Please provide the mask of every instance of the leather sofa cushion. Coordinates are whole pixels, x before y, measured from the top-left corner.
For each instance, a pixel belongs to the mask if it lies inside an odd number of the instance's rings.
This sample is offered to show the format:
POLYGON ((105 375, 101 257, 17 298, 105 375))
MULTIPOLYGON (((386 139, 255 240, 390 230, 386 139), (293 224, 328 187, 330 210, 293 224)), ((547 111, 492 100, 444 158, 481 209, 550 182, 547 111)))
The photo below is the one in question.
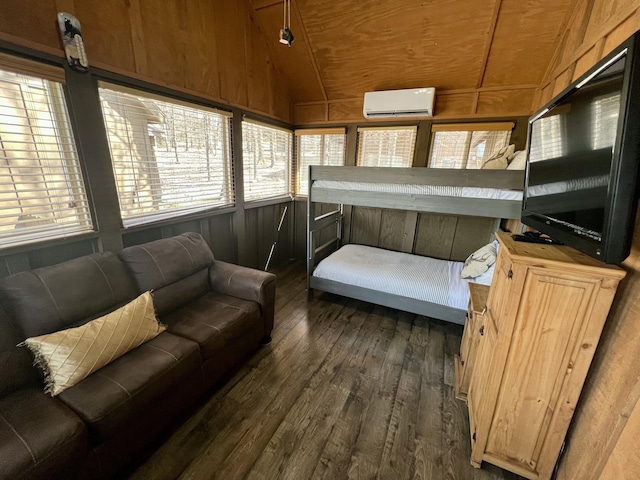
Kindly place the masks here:
POLYGON ((38 381, 37 371, 32 365, 32 359, 27 349, 16 346, 21 340, 13 325, 0 309, 0 398, 20 388, 30 385, 37 385, 38 381))
MULTIPOLYGON (((154 402, 161 402, 166 394, 182 382, 184 378, 200 368, 201 360, 197 343, 165 332, 140 346, 89 376, 78 384, 62 392, 58 397, 81 417, 87 424, 93 443, 98 443, 111 439, 126 428, 130 419, 144 416, 154 402)), ((157 422, 165 422, 163 418, 157 422)))
POLYGON ((64 478, 69 464, 78 466, 89 450, 87 430, 81 420, 61 402, 46 395, 38 388, 34 387, 16 391, 0 400, 0 474, 0 478, 14 479, 31 478, 64 478))
POLYGON ((133 275, 140 291, 155 290, 171 284, 191 275, 200 270, 207 268, 214 260, 213 254, 201 235, 193 232, 189 232, 184 234, 139 245, 128 247, 122 250, 119 255, 133 275))
POLYGON ((153 301, 157 315, 161 316, 177 309, 203 295, 209 291, 208 273, 208 269, 203 269, 191 275, 153 291, 153 301))
POLYGON ((213 292, 209 292, 179 309, 165 316, 160 316, 160 321, 168 326, 168 331, 190 339, 200 344, 203 360, 216 356, 225 346, 243 338, 254 343, 248 332, 257 331, 260 339, 264 328, 259 309, 258 303, 237 298, 213 292))
POLYGON ((84 256, 55 265, 34 270, 19 273, 0 279, 0 301, 9 317, 16 323, 24 338, 45 334, 64 329, 103 315, 119 307, 139 295, 135 283, 118 257, 108 252, 84 256))
POLYGON ((37 365, 45 371, 45 393, 49 393, 53 396, 78 383, 91 374, 166 330, 165 326, 159 324, 156 317, 150 292, 146 292, 124 306, 102 317, 88 322, 81 326, 26 339, 25 343, 35 356, 37 365))

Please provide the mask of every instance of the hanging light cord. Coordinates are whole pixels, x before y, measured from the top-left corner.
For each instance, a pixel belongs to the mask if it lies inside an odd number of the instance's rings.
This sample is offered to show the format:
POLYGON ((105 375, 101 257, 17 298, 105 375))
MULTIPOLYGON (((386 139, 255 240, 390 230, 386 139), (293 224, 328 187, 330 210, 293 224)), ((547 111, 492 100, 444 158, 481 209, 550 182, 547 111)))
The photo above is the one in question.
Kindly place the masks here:
POLYGON ((291 0, 284 0, 283 17, 283 28, 286 28, 290 26, 290 18, 291 0))

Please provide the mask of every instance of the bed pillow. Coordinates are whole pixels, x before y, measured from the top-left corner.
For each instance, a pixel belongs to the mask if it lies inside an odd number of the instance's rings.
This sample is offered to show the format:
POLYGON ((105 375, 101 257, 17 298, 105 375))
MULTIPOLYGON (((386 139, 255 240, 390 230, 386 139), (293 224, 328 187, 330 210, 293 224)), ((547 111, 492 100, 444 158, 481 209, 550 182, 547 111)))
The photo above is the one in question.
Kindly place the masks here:
POLYGON ((27 339, 19 345, 26 345, 35 356, 35 364, 43 369, 45 377, 45 392, 55 396, 136 347, 152 339, 165 330, 165 326, 158 324, 150 292, 146 292, 134 300, 120 308, 104 316, 91 321, 81 326, 27 339))
POLYGON ((492 242, 482 247, 471 254, 465 261, 461 274, 461 278, 476 278, 484 273, 495 263, 497 256, 497 248, 495 242, 492 242))
POLYGON ((508 157, 514 154, 515 148, 515 144, 512 144, 502 148, 494 155, 483 164, 482 169, 506 169, 508 164, 508 157))
POLYGON ((507 166, 507 170, 524 170, 526 166, 526 150, 516 151, 515 153, 510 161, 509 165, 507 166))

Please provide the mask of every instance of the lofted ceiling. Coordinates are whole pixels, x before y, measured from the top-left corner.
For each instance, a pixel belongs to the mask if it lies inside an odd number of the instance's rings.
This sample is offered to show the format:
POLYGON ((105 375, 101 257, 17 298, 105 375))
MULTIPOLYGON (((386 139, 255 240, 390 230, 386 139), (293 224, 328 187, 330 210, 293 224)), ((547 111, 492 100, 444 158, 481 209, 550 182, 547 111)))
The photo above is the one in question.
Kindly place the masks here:
POLYGON ((291 48, 278 43, 278 33, 283 23, 283 0, 251 0, 253 19, 269 41, 270 57, 286 78, 295 104, 330 104, 360 100, 367 91, 434 86, 439 94, 478 94, 482 92, 502 92, 516 99, 518 91, 532 91, 539 87, 555 52, 575 0, 292 0, 291 25, 295 40, 291 48))

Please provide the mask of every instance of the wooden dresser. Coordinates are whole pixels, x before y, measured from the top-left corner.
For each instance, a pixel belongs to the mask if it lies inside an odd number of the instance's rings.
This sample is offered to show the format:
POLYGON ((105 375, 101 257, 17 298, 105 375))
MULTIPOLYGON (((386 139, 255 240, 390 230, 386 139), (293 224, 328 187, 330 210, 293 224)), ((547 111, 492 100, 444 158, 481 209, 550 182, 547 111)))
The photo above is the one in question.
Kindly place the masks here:
MULTIPOLYGON (((602 263, 569 247, 516 242, 508 234, 498 233, 500 248, 491 287, 488 293, 486 310, 465 326, 465 339, 468 345, 477 344, 473 365, 465 368, 472 368, 467 396, 472 447, 471 463, 478 468, 484 460, 530 479, 550 479, 619 282, 626 273, 620 268, 602 263)), ((465 369, 457 368, 458 375, 465 373, 465 369)), ((455 381, 464 386, 462 377, 455 381)))
POLYGON ((460 349, 460 355, 456 355, 455 360, 455 393, 457 398, 466 401, 471 378, 480 337, 477 333, 484 320, 483 318, 487 308, 487 299, 490 288, 489 286, 473 283, 469 283, 470 301, 465 324, 465 328, 462 339, 460 349))

